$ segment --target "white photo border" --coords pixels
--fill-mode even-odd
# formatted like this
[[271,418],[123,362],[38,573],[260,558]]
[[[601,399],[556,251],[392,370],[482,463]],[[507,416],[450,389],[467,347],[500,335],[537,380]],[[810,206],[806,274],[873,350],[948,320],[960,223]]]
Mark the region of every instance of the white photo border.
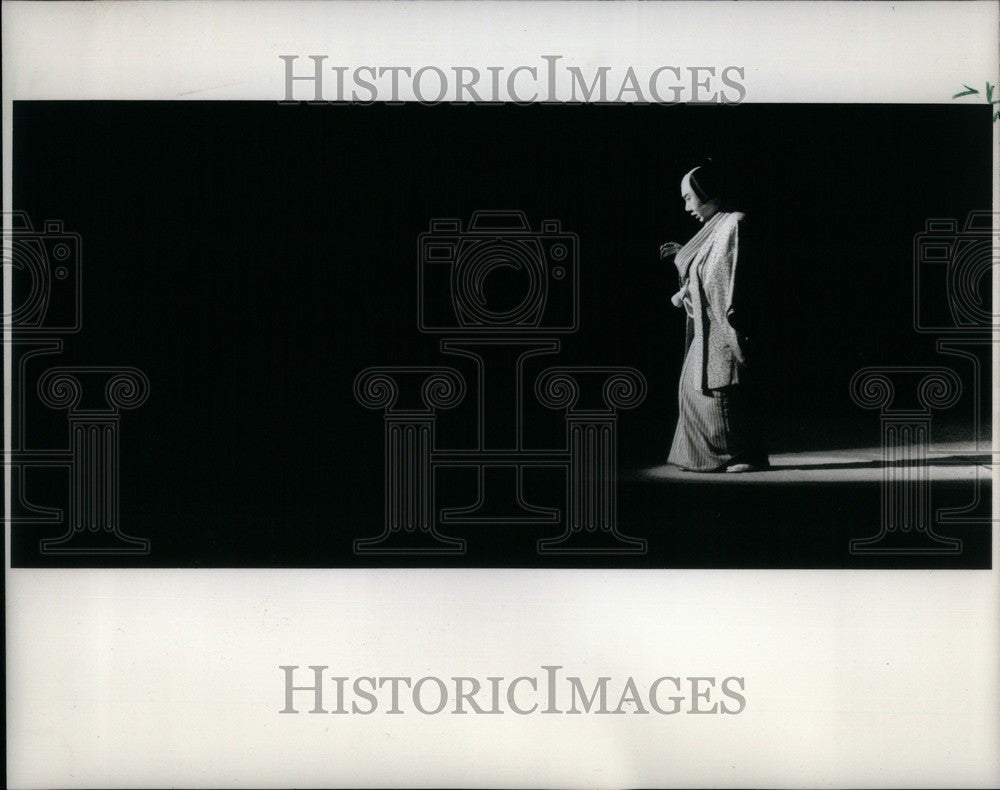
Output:
[[[10,531],[6,528],[7,774],[10,787],[631,786],[999,786],[1000,773],[1000,555],[994,530],[990,571],[278,570],[63,570],[10,568]],[[326,54],[343,65],[516,65],[558,53],[579,64],[743,66],[748,103],[950,103],[963,85],[999,81],[998,8],[994,2],[415,3],[213,2],[3,3],[3,210],[12,208],[12,101],[31,99],[281,100],[284,91],[282,55]],[[282,665],[327,665],[339,675],[531,675],[554,663],[581,677],[744,676],[748,707],[738,716],[283,716]],[[5,451],[9,453],[11,368],[5,352]],[[4,268],[4,314],[10,314],[10,273]],[[5,519],[10,517],[10,479],[5,474]],[[994,212],[999,207],[997,167],[993,170]],[[997,411],[998,373],[993,368],[993,414]]]

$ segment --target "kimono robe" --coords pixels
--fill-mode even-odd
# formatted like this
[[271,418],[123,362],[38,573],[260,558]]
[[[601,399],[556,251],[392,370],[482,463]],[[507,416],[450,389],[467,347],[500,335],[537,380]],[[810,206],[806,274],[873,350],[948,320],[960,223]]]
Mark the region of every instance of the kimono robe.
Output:
[[768,462],[760,446],[751,412],[751,403],[745,384],[747,375],[744,339],[732,324],[736,321],[734,303],[737,268],[740,260],[740,242],[745,219],[741,212],[719,212],[711,217],[700,230],[678,253],[675,260],[682,287],[672,299],[675,305],[684,307],[687,313],[687,347],[679,385],[679,415],[668,462],[692,471],[716,471],[741,461],[763,466]]

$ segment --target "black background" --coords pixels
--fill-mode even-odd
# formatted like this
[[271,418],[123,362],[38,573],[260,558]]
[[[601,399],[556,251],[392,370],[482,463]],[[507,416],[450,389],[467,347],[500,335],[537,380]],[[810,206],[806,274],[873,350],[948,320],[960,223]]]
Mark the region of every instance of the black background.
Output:
[[[620,465],[625,472],[664,463],[676,418],[676,388],[683,352],[683,318],[668,302],[677,277],[655,254],[662,241],[686,241],[697,229],[679,198],[680,177],[707,154],[729,165],[741,188],[739,203],[756,223],[756,265],[772,343],[762,364],[771,374],[771,451],[878,445],[878,415],[855,407],[847,393],[851,374],[864,365],[942,364],[931,337],[913,332],[913,239],[930,217],[958,218],[991,205],[991,127],[986,106],[748,105],[734,107],[592,106],[320,106],[233,102],[15,102],[13,203],[36,223],[56,218],[83,237],[83,327],[48,364],[125,364],[143,369],[152,383],[149,402],[122,417],[121,514],[124,531],[152,539],[150,557],[69,559],[38,556],[38,539],[62,534],[61,527],[18,526],[13,533],[14,564],[175,566],[506,565],[590,565],[727,567],[988,566],[989,533],[964,533],[967,549],[958,560],[848,557],[846,538],[870,535],[878,518],[878,487],[689,487],[674,497],[622,483],[623,522],[651,543],[647,556],[539,559],[534,539],[553,533],[552,527],[450,529],[470,541],[466,557],[358,558],[350,541],[382,531],[382,418],[356,405],[351,388],[356,373],[367,366],[456,364],[437,353],[438,340],[416,330],[417,238],[437,216],[467,219],[477,209],[521,209],[534,227],[551,218],[580,237],[580,328],[546,364],[630,365],[642,370],[650,385],[644,405],[620,416]],[[30,444],[65,447],[65,414],[27,403]],[[965,422],[941,419],[940,438],[969,438]],[[45,483],[37,474],[35,500],[58,497],[66,483]]]

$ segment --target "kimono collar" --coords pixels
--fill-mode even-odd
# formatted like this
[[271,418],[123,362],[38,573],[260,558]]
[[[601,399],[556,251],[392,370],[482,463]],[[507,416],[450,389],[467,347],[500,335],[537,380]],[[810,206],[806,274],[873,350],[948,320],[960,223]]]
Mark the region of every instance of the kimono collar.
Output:
[[712,234],[726,212],[717,211],[703,226],[695,236],[691,238],[677,254],[675,258],[675,265],[682,280],[687,277],[689,267],[701,249],[710,241]]

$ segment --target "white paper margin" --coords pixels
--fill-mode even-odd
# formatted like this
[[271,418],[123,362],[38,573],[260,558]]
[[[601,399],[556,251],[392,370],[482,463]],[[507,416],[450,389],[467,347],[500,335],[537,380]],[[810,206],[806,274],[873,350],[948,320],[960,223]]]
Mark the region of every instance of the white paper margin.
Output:
[[[11,787],[268,786],[1000,786],[1000,559],[994,534],[992,571],[759,571],[11,570],[6,533],[8,780]],[[279,54],[325,54],[342,64],[429,65],[538,63],[542,54],[562,54],[577,63],[744,65],[749,102],[948,102],[963,83],[998,81],[998,13],[996,3],[379,4],[373,3],[3,3],[3,146],[5,211],[11,208],[11,103],[13,99],[279,99],[283,88]],[[280,716],[284,690],[278,664],[326,664],[342,675],[538,675],[540,665],[555,663],[580,676],[743,675],[749,707],[739,716]],[[5,355],[4,437],[9,436],[11,371]]]

